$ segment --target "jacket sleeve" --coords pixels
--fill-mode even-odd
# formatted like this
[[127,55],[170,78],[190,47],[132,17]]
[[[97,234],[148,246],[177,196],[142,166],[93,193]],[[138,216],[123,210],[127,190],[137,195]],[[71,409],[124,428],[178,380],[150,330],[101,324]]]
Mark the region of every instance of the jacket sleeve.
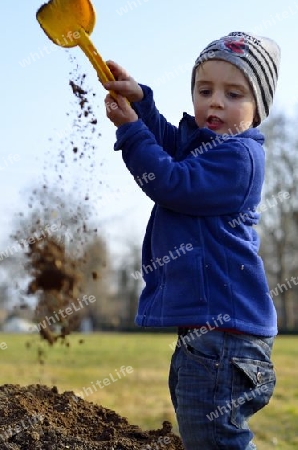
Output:
[[149,129],[153,134],[158,144],[162,146],[163,148],[169,155],[174,156],[176,151],[177,139],[178,133],[178,129],[167,121],[163,115],[159,113],[158,109],[156,108],[155,103],[153,97],[153,92],[150,87],[140,84],[144,94],[144,97],[142,101],[133,103],[132,106],[135,111],[140,119],[142,119]]
[[[248,146],[243,143],[244,139],[233,137],[199,156],[190,155],[182,161],[174,161],[156,141],[153,135],[141,120],[132,123],[123,125],[117,131],[118,140],[115,145],[115,150],[122,149],[123,160],[139,186],[156,204],[180,213],[198,216],[232,214],[247,208],[254,208],[259,202],[263,177],[262,168],[264,164],[261,148],[256,153],[260,154],[260,161],[255,163]],[[254,169],[259,165],[261,169]],[[252,185],[254,190],[251,196]]]

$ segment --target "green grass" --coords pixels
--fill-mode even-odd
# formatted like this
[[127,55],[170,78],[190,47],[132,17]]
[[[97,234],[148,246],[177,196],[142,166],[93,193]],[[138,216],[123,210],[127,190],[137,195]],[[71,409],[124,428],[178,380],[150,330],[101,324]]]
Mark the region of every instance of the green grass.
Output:
[[[45,364],[41,365],[37,362],[37,347],[41,344],[38,336],[0,334],[0,358],[1,362],[0,384],[10,383],[23,385],[36,384],[56,385],[60,392],[71,390],[78,393],[85,391],[85,399],[114,410],[127,418],[131,423],[140,425],[143,429],[159,428],[164,419],[172,422],[177,433],[176,422],[168,391],[167,383],[169,363],[172,352],[170,346],[175,340],[175,336],[156,333],[152,334],[125,334],[99,333],[84,336],[85,343],[79,345],[79,340],[82,336],[74,335],[70,336],[70,347],[57,345],[51,348],[42,342],[42,347],[46,351]],[[269,405],[252,418],[251,426],[256,435],[258,450],[276,449],[281,450],[290,450],[298,448],[297,422],[298,418],[298,374],[296,369],[298,354],[297,338],[280,336],[276,339],[273,355],[278,380],[274,396]],[[1,342],[6,342],[8,349],[1,350]],[[32,343],[30,347],[25,347],[28,342]],[[122,365],[124,374],[119,371]]]

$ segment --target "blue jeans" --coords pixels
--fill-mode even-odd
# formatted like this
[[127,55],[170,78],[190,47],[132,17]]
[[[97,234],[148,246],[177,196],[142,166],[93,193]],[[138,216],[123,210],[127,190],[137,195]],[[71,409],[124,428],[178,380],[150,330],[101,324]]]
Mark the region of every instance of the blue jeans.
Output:
[[249,430],[247,419],[266,405],[272,396],[276,381],[273,365],[270,359],[274,338],[231,333],[218,331],[210,331],[202,335],[199,328],[178,337],[177,345],[172,357],[169,376],[169,387],[182,441],[186,450],[255,450],[256,446],[252,443],[253,433]]

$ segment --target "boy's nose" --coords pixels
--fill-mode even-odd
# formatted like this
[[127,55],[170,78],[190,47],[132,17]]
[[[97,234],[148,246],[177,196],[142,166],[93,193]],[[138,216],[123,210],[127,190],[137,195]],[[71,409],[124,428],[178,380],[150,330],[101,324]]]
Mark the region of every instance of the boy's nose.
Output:
[[210,105],[211,107],[222,108],[224,105],[224,101],[223,96],[220,92],[216,91],[217,92],[213,92],[211,99]]

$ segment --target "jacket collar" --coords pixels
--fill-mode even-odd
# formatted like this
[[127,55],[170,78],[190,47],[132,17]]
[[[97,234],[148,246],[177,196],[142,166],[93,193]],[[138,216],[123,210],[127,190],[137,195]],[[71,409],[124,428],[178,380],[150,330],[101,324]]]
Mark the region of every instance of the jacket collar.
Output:
[[[194,117],[185,112],[184,112],[179,124],[180,140],[182,147],[188,144],[193,140],[200,143],[208,142],[216,138],[217,134],[213,131],[206,128],[199,128],[196,123]],[[264,136],[258,128],[251,128],[236,135],[231,135],[231,137],[236,136],[240,138],[248,138],[253,139],[263,146],[264,140]]]

